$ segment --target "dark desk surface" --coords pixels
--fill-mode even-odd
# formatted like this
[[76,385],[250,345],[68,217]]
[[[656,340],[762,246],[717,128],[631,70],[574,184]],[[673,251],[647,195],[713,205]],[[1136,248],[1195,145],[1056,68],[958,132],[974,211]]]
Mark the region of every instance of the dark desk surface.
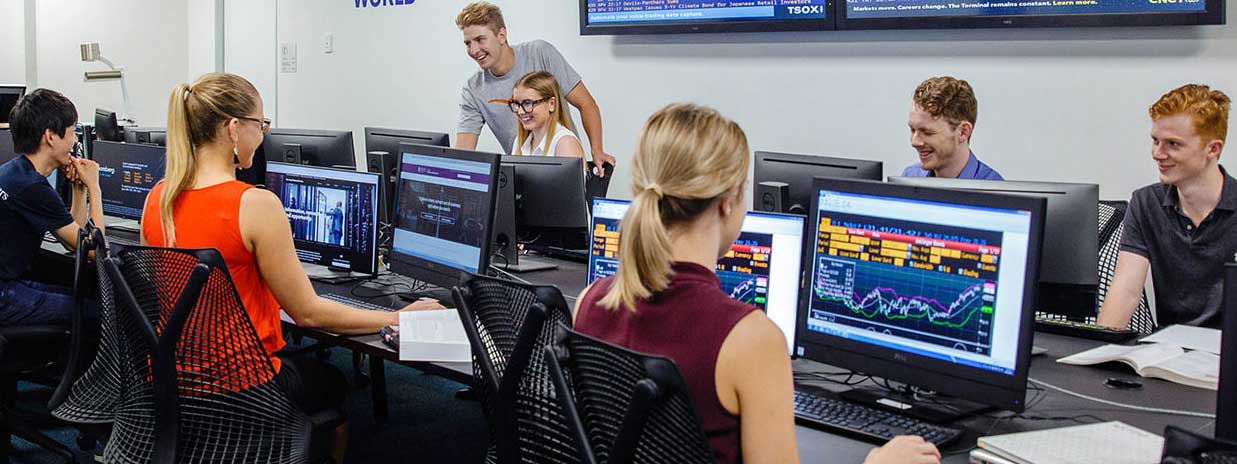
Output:
[[[1098,342],[1048,334],[1038,334],[1034,344],[1049,349],[1047,354],[1035,357],[1032,363],[1031,378],[1078,393],[1121,403],[1156,408],[1215,413],[1216,392],[1179,385],[1156,379],[1143,379],[1143,389],[1117,390],[1106,387],[1103,382],[1110,377],[1138,377],[1126,367],[1085,367],[1059,364],[1054,360],[1102,344]],[[1210,419],[1136,411],[1103,404],[1046,389],[1042,391],[1028,390],[1028,403],[1033,405],[1022,415],[1030,418],[1093,416],[1106,420],[1118,420],[1157,434],[1170,424],[1205,433],[1213,433],[1214,421]],[[944,450],[946,463],[967,463],[968,452],[979,436],[1076,425],[1073,421],[1017,418],[1008,413],[997,412],[967,419],[952,425],[964,427],[968,432],[961,441]],[[466,363],[399,362],[397,353],[383,344],[377,334],[347,337],[316,331],[302,331],[315,338],[381,359],[414,366],[432,373],[466,383],[471,379],[471,367]],[[872,444],[800,426],[797,430],[800,459],[806,463],[862,462]],[[516,275],[532,283],[558,286],[571,304],[585,286],[586,264],[560,261],[560,269]],[[66,264],[71,271],[72,260],[59,244],[44,244],[45,265],[53,269]],[[314,282],[317,291],[349,295],[354,284],[326,284]],[[796,372],[819,371],[830,367],[802,359],[793,362]],[[400,303],[393,297],[369,298],[373,303],[394,306]],[[833,390],[845,388],[837,385],[821,382],[814,385]]]

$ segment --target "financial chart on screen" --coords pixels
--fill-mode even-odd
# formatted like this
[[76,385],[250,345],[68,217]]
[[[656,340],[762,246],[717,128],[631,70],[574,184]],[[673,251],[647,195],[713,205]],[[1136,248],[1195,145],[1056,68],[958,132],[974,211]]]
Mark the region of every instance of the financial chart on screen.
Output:
[[1030,213],[911,200],[822,191],[813,226],[816,232],[806,288],[808,313],[806,322],[808,330],[1007,373],[1013,372],[1014,344],[1004,342],[1017,339],[1025,279],[1030,223]]
[[[997,270],[1000,258],[1000,235],[989,231],[962,229],[903,221],[878,225],[865,216],[834,214],[822,219],[818,250],[816,271],[811,280],[814,311],[839,323],[981,354],[989,353],[992,335],[992,317],[997,288]],[[928,239],[896,232],[910,230],[956,239]]]
[[807,20],[819,20],[827,17],[826,0],[605,0],[587,0],[587,23],[598,25],[613,24],[646,24],[712,21]]
[[[800,280],[805,219],[801,216],[748,212],[744,219],[740,235],[724,256],[720,257],[715,270],[722,291],[734,299],[760,308],[787,336],[787,353],[792,351],[794,328],[800,293]],[[617,273],[619,266],[620,224],[630,205],[627,201],[603,199],[594,199],[592,237],[588,276],[589,284]]]

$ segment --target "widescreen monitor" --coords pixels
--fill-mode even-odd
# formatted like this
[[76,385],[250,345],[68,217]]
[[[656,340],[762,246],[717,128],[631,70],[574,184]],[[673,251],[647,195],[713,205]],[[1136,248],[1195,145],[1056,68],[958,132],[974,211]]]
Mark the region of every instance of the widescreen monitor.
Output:
[[833,28],[831,5],[825,0],[776,0],[754,1],[719,0],[646,0],[642,1],[604,0],[579,0],[581,35],[607,35],[718,32],[788,31],[793,30],[825,30]]
[[[1032,339],[1034,291],[1046,208],[1044,199],[848,180],[818,179],[809,221],[805,258],[808,269],[797,319],[796,355],[813,360],[1007,410],[1024,411]],[[885,390],[855,389],[851,399],[868,398],[879,404]],[[934,406],[920,403],[902,412],[913,416]]]
[[945,0],[837,0],[837,29],[976,28],[1103,26],[1139,26],[1224,24],[1224,0],[1149,0],[1145,1],[1099,0],[962,1]]
[[[818,177],[876,180],[882,180],[884,163],[877,161],[810,155],[780,153],[759,151],[755,153],[753,209],[759,211],[805,214],[813,196],[813,178]],[[787,184],[779,187],[769,187],[775,183]],[[785,188],[784,194],[779,192]],[[781,194],[784,198],[776,198]]]
[[[723,291],[735,299],[759,307],[786,334],[788,354],[793,354],[793,341],[801,280],[801,258],[805,225],[803,216],[756,212],[747,212],[740,235],[727,254],[719,259],[716,271]],[[599,198],[593,200],[593,212],[590,253],[588,267],[588,285],[615,274],[619,264],[620,224],[630,205],[629,201]]]
[[265,135],[261,145],[267,161],[309,165],[320,167],[355,168],[356,160],[354,154],[352,131],[316,130],[292,129],[277,128]]
[[265,187],[280,198],[291,228],[298,258],[303,262],[365,274],[375,274],[377,270],[377,229],[379,174],[281,163],[267,163]]
[[145,201],[151,189],[164,178],[166,158],[164,148],[158,146],[105,141],[99,140],[94,145],[93,159],[99,164],[99,182],[102,198],[104,215],[131,220],[141,220]]
[[499,155],[440,147],[409,144],[400,144],[401,163],[391,255],[391,268],[393,272],[420,280],[441,287],[450,287],[457,284],[464,273],[484,273],[488,271],[491,230],[494,218],[494,207]]
[[25,93],[26,87],[23,85],[0,85],[0,124],[6,124],[10,122],[9,118],[12,110],[20,99]]

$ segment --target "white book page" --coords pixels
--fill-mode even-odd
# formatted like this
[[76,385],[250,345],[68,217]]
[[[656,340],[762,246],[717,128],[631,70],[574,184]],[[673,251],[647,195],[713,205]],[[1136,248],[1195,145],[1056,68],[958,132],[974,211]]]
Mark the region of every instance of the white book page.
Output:
[[1157,343],[1174,345],[1193,350],[1200,350],[1215,354],[1220,354],[1221,331],[1217,329],[1180,325],[1172,325],[1140,340],[1141,343]]
[[1145,375],[1157,377],[1192,386],[1214,390],[1218,389],[1220,362],[1220,357],[1214,354],[1203,351],[1193,351],[1145,368]]
[[1161,344],[1153,344],[1141,346],[1105,345],[1067,357],[1059,359],[1059,363],[1078,365],[1090,365],[1113,361],[1125,361],[1140,372],[1146,367],[1160,363],[1185,354],[1183,349],[1177,346]]

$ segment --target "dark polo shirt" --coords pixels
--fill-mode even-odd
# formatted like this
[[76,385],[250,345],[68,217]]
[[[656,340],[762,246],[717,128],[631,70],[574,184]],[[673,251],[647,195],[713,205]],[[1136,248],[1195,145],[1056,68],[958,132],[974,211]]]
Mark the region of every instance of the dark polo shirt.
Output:
[[1161,326],[1183,324],[1219,328],[1221,324],[1224,264],[1233,261],[1237,254],[1237,181],[1221,168],[1224,176],[1221,198],[1215,209],[1197,226],[1181,211],[1175,187],[1162,184],[1149,185],[1134,192],[1124,222],[1120,249],[1149,259],[1155,293],[1157,323]]

